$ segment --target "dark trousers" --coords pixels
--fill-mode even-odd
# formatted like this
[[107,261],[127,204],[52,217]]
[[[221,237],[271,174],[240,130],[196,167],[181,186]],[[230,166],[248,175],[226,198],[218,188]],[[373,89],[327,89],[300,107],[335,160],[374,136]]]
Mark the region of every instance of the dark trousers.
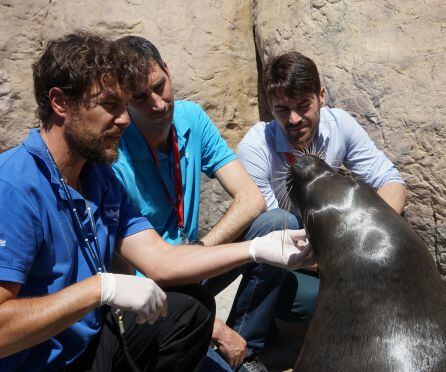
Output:
[[[215,303],[213,297],[206,289],[199,285],[191,285],[167,290],[168,314],[166,318],[157,320],[153,325],[146,323],[141,325],[135,324],[135,314],[125,312],[123,321],[125,326],[124,338],[128,353],[140,371],[174,372],[187,371],[200,371],[202,359],[205,355],[210,342],[215,314]],[[98,336],[78,359],[64,370],[68,372],[79,371],[121,371],[133,371],[124,350],[123,340],[119,332],[117,318],[112,309],[106,314],[103,328]]]

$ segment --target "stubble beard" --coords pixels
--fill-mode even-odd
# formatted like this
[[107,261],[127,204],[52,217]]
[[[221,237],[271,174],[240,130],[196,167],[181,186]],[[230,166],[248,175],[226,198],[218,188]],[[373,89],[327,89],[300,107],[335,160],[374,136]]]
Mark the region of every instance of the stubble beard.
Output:
[[310,138],[307,138],[304,142],[303,136],[298,134],[294,135],[287,133],[288,138],[291,143],[296,150],[303,151],[310,148],[318,131],[320,120],[320,106],[318,109],[318,114],[315,116],[314,121],[306,120],[308,119],[303,119],[302,123],[302,127],[307,127],[310,131]]
[[120,130],[114,127],[100,134],[94,133],[88,129],[88,124],[76,117],[73,117],[71,123],[66,126],[65,135],[67,143],[71,150],[72,150],[87,160],[94,161],[101,164],[110,164],[118,159],[118,140],[111,145],[106,142],[107,138],[108,138],[122,132]]

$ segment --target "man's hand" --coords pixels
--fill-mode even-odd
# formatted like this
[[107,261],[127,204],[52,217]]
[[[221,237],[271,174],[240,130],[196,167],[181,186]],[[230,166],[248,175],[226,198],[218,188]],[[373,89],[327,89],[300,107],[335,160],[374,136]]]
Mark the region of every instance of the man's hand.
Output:
[[262,262],[276,266],[289,269],[295,269],[315,263],[313,251],[308,241],[305,230],[284,230],[274,231],[262,237],[258,237],[253,240],[249,247],[249,255],[252,260],[258,263]]
[[167,300],[166,295],[154,281],[148,278],[145,278],[129,275],[105,273],[100,275],[102,284],[101,293],[101,305],[108,305],[125,310],[137,312],[136,323],[141,324],[147,322],[153,324],[159,316],[167,316]]
[[218,350],[227,363],[232,367],[239,365],[242,363],[247,353],[247,344],[245,340],[238,333],[234,331],[219,320],[215,319],[214,328],[213,332],[212,339],[216,345]]

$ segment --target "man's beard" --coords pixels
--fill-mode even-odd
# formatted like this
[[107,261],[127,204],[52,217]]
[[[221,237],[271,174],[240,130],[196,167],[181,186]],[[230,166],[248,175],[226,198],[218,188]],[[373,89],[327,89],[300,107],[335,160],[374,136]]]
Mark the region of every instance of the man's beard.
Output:
[[69,147],[85,159],[97,162],[103,164],[110,164],[117,160],[118,156],[118,140],[112,139],[117,143],[107,143],[107,139],[112,140],[111,138],[119,135],[123,132],[119,127],[115,126],[99,134],[89,130],[88,125],[76,116],[73,116],[70,124],[66,126],[65,135]]
[[307,134],[298,132],[293,134],[294,131],[288,130],[296,127],[292,125],[287,125],[286,128],[287,136],[289,140],[293,147],[300,151],[304,151],[311,146],[318,131],[320,119],[319,113],[314,119],[315,120],[302,119],[301,128],[305,128],[309,133]]

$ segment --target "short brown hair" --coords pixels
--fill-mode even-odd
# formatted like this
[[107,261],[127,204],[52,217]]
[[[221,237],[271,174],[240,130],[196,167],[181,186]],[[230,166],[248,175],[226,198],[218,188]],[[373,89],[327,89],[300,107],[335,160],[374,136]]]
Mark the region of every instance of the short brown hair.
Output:
[[156,62],[163,71],[167,73],[166,66],[161,56],[159,50],[155,46],[155,45],[148,40],[144,38],[139,36],[129,35],[116,40],[115,42],[119,45],[130,49],[134,53],[138,54],[139,56],[147,59],[151,63]]
[[307,94],[312,93],[319,94],[321,87],[319,75],[316,65],[311,59],[298,52],[295,51],[276,56],[264,69],[263,78],[265,92],[268,100],[280,92],[291,98],[299,98]]
[[49,42],[45,50],[39,60],[33,64],[34,91],[37,104],[36,115],[42,122],[44,128],[49,128],[50,124],[48,120],[52,112],[49,96],[50,88],[59,87],[64,93],[69,101],[77,105],[82,102],[89,90],[96,84],[102,89],[114,89],[117,85],[122,89],[133,91],[142,79],[147,79],[149,66],[147,62],[133,53],[128,53],[127,49],[114,43],[103,37],[85,32],[77,32]]

